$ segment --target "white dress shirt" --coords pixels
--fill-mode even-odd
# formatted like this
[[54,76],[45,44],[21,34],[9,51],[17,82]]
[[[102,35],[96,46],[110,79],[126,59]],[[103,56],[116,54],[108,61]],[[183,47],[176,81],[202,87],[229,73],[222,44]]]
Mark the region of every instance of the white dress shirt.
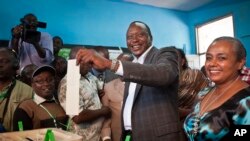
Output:
[[[131,117],[133,116],[131,115],[132,111],[133,103],[134,99],[135,91],[137,84],[137,83],[130,82],[128,94],[128,96],[125,102],[123,114],[123,118],[125,130],[132,130]],[[151,50],[152,46],[151,46],[138,58],[134,57],[135,59],[131,62],[136,63],[143,64],[146,57],[149,51]],[[118,70],[117,68],[116,74],[123,76],[123,67],[121,62],[118,63],[120,64]]]

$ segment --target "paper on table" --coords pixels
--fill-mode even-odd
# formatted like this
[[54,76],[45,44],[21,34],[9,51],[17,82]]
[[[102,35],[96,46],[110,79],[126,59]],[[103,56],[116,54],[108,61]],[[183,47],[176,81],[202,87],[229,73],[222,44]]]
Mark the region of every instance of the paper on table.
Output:
[[71,59],[73,60],[68,60],[67,73],[67,79],[66,102],[66,114],[69,115],[78,115],[79,113],[79,89],[80,75],[80,71],[79,64],[77,67],[76,63],[76,59]]

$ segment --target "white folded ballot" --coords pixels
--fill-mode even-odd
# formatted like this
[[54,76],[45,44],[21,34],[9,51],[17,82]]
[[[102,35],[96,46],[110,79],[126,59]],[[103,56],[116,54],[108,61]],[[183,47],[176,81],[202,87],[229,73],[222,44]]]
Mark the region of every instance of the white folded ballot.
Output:
[[67,75],[67,82],[66,99],[66,114],[71,116],[78,115],[79,113],[79,95],[80,71],[79,64],[77,67],[76,63],[76,59],[71,59],[73,60],[68,60]]

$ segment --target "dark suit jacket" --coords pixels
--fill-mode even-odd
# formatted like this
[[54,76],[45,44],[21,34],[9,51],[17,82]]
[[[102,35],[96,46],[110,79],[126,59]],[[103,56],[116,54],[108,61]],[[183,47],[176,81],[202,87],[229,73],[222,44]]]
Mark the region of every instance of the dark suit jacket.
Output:
[[[178,110],[177,105],[178,81],[178,70],[177,55],[175,49],[168,47],[169,48],[156,49],[154,46],[149,52],[145,59],[144,64],[133,63],[129,62],[122,62],[123,67],[124,71],[123,80],[126,81],[125,87],[124,100],[124,105],[128,95],[128,90],[129,82],[133,82],[137,83],[132,110],[132,133],[133,141],[179,141],[181,133],[181,126],[179,120]],[[124,127],[122,119],[122,123],[123,133],[124,133]],[[122,137],[124,141],[124,134]],[[123,116],[123,109],[122,114]]]

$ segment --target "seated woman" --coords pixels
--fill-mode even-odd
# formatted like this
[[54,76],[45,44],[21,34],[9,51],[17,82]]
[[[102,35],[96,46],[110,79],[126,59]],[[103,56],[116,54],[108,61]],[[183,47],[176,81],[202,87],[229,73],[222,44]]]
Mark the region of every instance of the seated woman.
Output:
[[215,84],[213,87],[208,87],[198,93],[199,99],[198,103],[195,106],[193,112],[188,115],[184,123],[184,128],[189,140],[229,140],[233,135],[235,126],[244,125],[250,125],[249,115],[250,109],[249,105],[250,97],[250,88],[248,84],[240,79],[240,71],[243,67],[246,61],[246,51],[244,47],[240,41],[234,38],[230,37],[221,37],[214,40],[210,45],[206,53],[206,57],[205,68],[207,75]]
[[16,110],[14,114],[13,122],[13,129],[17,131],[20,127],[18,125],[19,122],[22,122],[23,126],[23,130],[36,129],[41,128],[54,127],[59,128],[66,129],[66,126],[68,118],[64,110],[59,103],[54,97],[55,89],[55,69],[50,66],[42,66],[38,68],[33,72],[31,85],[34,90],[34,94],[33,99],[26,100],[21,103],[20,104]]

